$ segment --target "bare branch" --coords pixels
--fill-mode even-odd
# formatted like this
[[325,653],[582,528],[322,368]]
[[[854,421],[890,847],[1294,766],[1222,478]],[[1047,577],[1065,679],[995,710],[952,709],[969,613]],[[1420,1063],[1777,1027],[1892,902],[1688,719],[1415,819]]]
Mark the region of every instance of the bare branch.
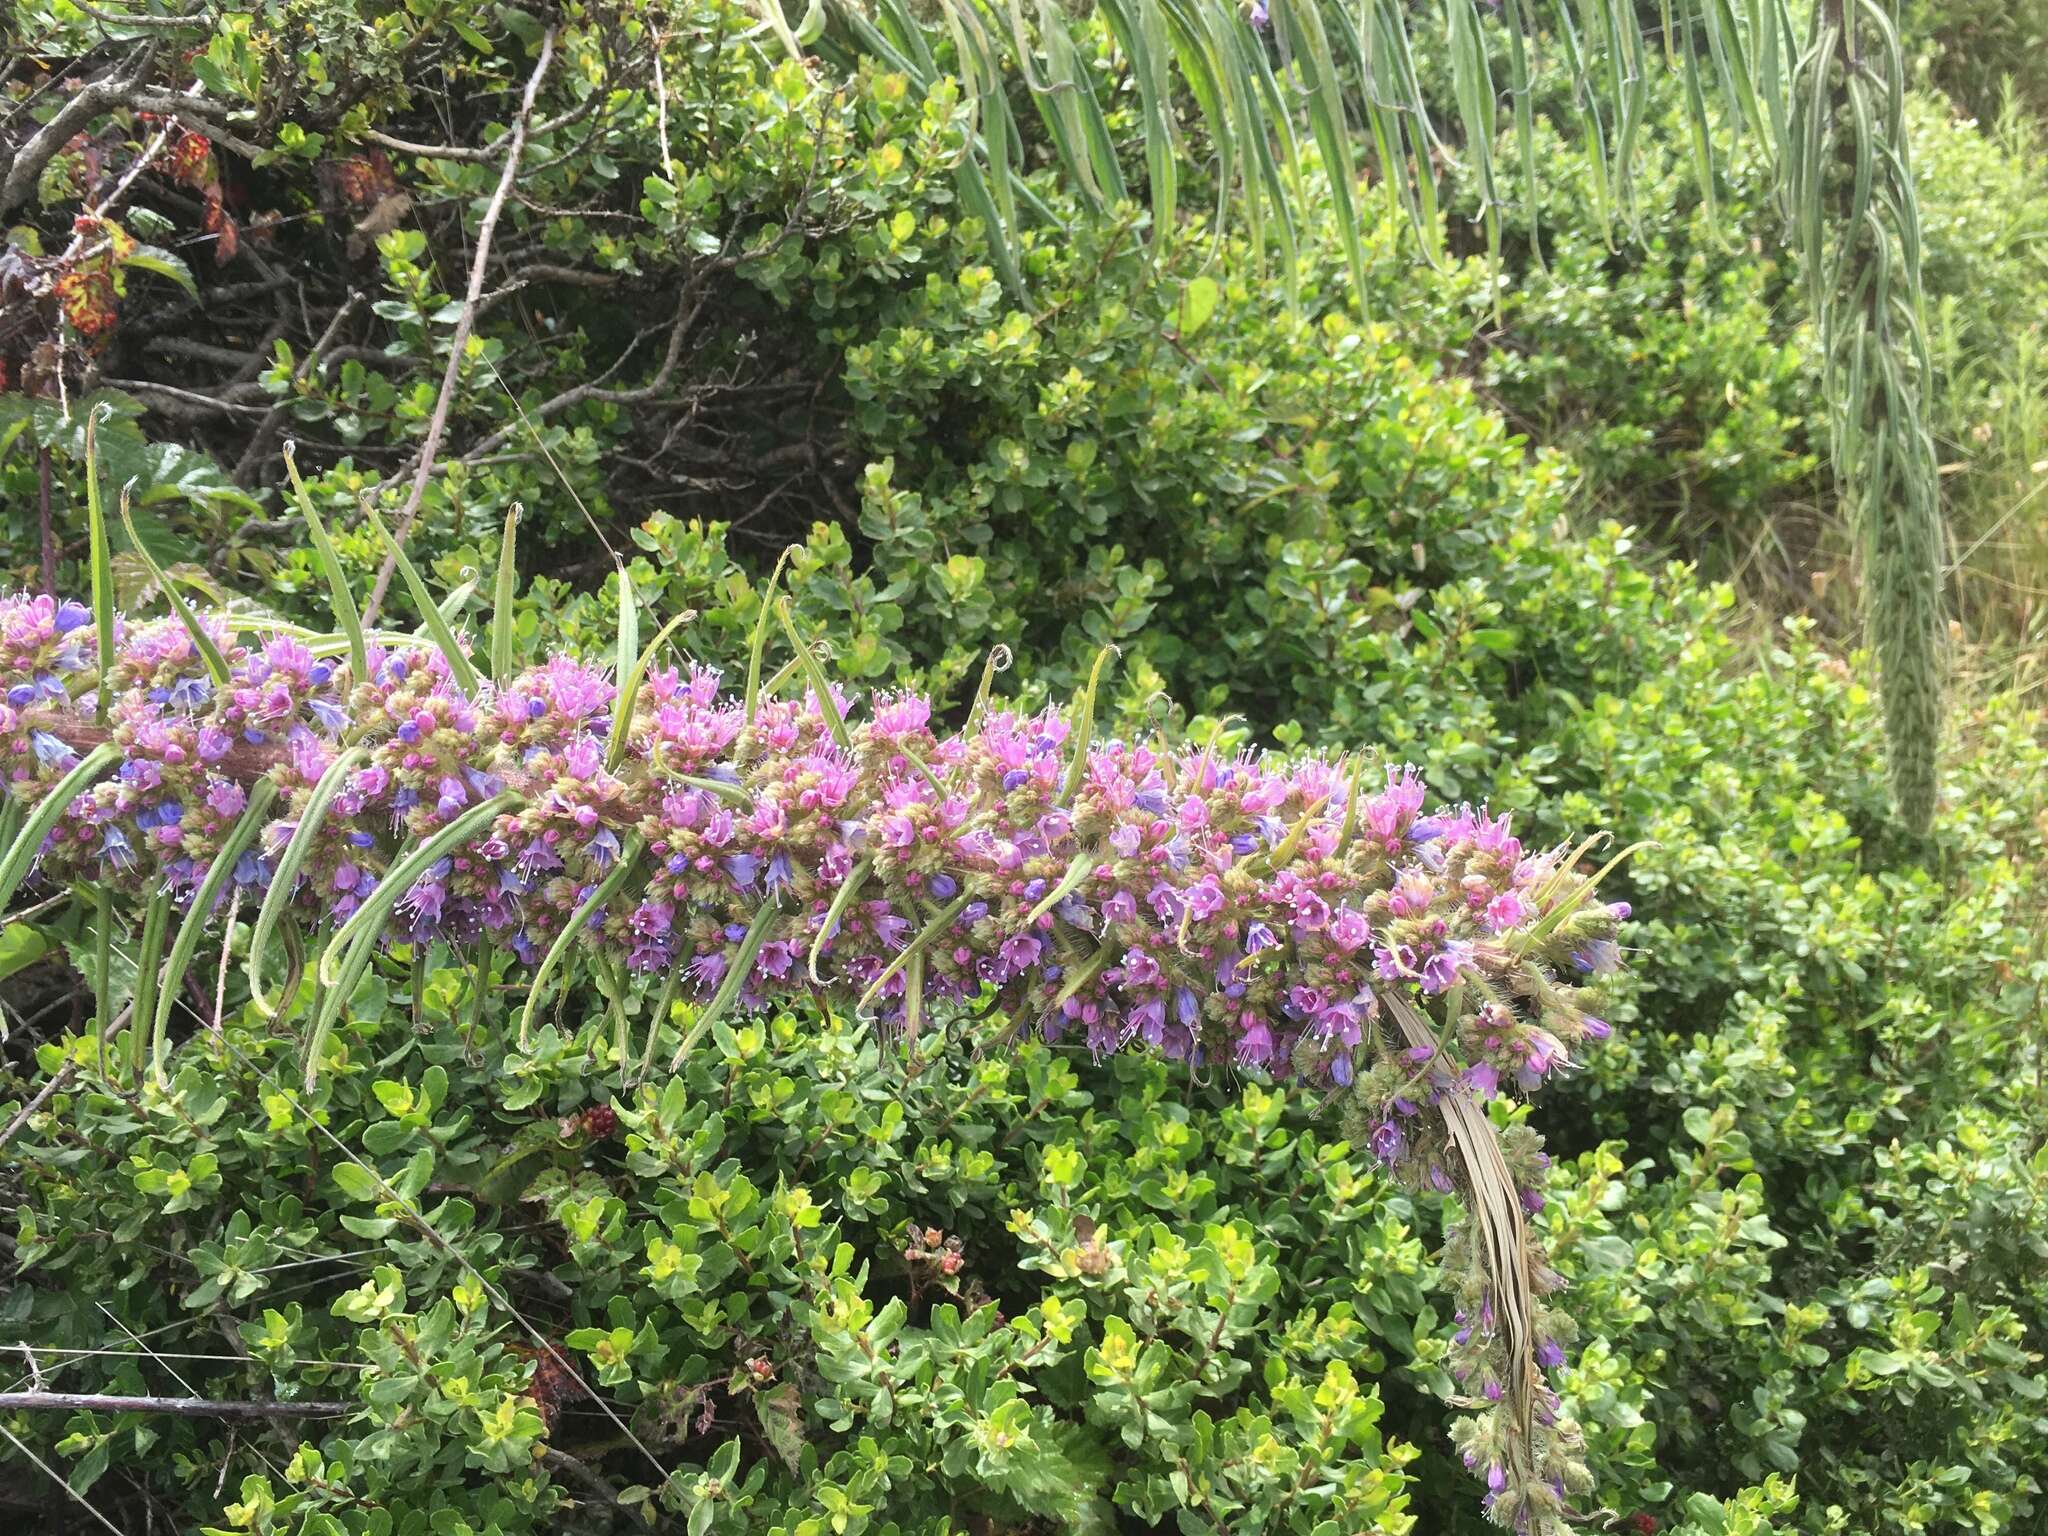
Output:
[[[538,61],[529,79],[507,144],[503,171],[478,233],[463,309],[452,338],[448,362],[419,457],[413,483],[393,529],[393,541],[402,547],[417,516],[445,429],[476,314],[496,225],[518,171],[537,94],[553,57],[555,31],[551,26],[544,34]],[[397,566],[396,549],[384,559],[362,615],[366,624],[374,623]]]
[[67,1062],[44,1086],[10,1121],[0,1133],[0,1149],[4,1147],[50,1099],[67,1085],[75,1071],[76,1062]]
[[0,187],[0,214],[5,214],[24,201],[35,186],[44,168],[83,127],[102,112],[121,102],[153,60],[154,46],[143,49],[133,72],[125,77],[109,77],[84,85],[17,151]]
[[219,1400],[190,1397],[136,1396],[28,1391],[0,1393],[0,1411],[88,1411],[112,1413],[141,1412],[180,1417],[274,1419],[337,1417],[352,1413],[358,1405],[336,1401]]

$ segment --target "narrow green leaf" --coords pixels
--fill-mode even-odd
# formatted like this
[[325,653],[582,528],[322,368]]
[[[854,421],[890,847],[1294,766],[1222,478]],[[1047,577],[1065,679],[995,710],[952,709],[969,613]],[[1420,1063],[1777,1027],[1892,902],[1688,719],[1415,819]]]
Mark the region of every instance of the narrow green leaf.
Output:
[[[624,758],[637,698],[653,659],[674,630],[697,617],[694,610],[686,610],[667,621],[641,653],[628,671],[622,674],[623,680],[614,708],[613,720],[606,755],[606,767],[614,770]],[[738,786],[719,786],[720,790],[736,790]],[[746,798],[744,791],[738,791],[741,798]]]
[[[325,983],[316,972],[314,1020],[304,1048],[302,1085],[310,1092],[317,1081],[318,1067],[327,1042],[342,1012],[371,963],[382,937],[380,928],[370,927],[354,936],[331,984]],[[286,997],[296,996],[295,985]]]
[[585,940],[585,929],[592,915],[613,896],[635,868],[644,849],[644,840],[637,832],[625,838],[614,865],[575,910],[548,950],[530,983],[520,1020],[519,1041],[522,1050],[530,1047],[532,1022],[545,986],[571,947]]
[[672,782],[690,788],[715,795],[735,804],[748,806],[752,803],[750,793],[740,785],[691,775],[675,775]]
[[69,806],[101,773],[121,760],[121,750],[114,742],[103,743],[73,766],[31,810],[0,861],[0,912],[4,909],[32,868],[45,839]]
[[986,660],[979,684],[968,716],[966,730],[970,735],[987,708],[995,675],[1008,670],[1012,663],[1012,653],[1007,645],[997,644],[991,650]]
[[317,972],[322,985],[332,987],[339,979],[340,961],[360,933],[380,931],[390,911],[435,862],[489,825],[496,816],[523,803],[520,794],[507,790],[471,808],[411,850],[389,870],[362,905],[336,931],[323,952]]
[[695,1019],[672,1061],[671,1071],[679,1070],[695,1044],[730,1007],[739,995],[779,914],[777,904],[771,901],[762,906],[746,933],[712,1000]]
[[636,1084],[646,1078],[652,1070],[662,1028],[669,1020],[674,994],[687,967],[688,956],[678,955],[672,961],[668,968],[650,1018],[647,1039],[632,1081]]
[[1086,880],[1095,869],[1096,862],[1092,854],[1085,852],[1075,855],[1059,881],[1036,905],[1026,919],[1026,927],[1035,927],[1040,918],[1051,911]]
[[277,864],[253,926],[250,952],[244,965],[253,1004],[264,1017],[273,1017],[276,1011],[264,992],[264,974],[268,944],[278,921],[289,906],[302,869],[334,798],[358,766],[368,758],[368,748],[354,747],[338,755],[315,784],[290,838],[278,853]]
[[811,944],[808,955],[808,971],[813,982],[822,983],[818,963],[824,948],[836,931],[847,909],[856,898],[872,871],[874,861],[871,857],[860,860],[835,892],[821,925]]
[[502,685],[510,676],[513,668],[514,623],[518,576],[516,562],[517,527],[522,508],[515,501],[508,510],[504,526],[493,594],[493,605],[490,626],[490,649],[489,662],[493,679]]
[[1088,755],[1092,741],[1098,687],[1104,666],[1110,657],[1118,652],[1115,646],[1105,645],[1099,650],[1087,684],[1069,718],[1069,749],[1072,755],[1066,780],[1057,803],[1063,807],[1072,804],[1085,780]]
[[170,899],[168,891],[159,889],[146,905],[137,962],[134,1002],[128,1026],[130,1080],[139,1086],[142,1079],[145,1049],[150,1039],[148,1020],[154,1017],[158,992],[159,967],[164,937],[168,926]]
[[822,667],[808,646],[799,637],[786,600],[777,600],[777,613],[781,626],[797,654],[832,738],[842,750],[851,753],[853,749],[852,739]]
[[383,522],[372,503],[366,497],[361,504],[365,516],[391,555],[436,645],[448,662],[452,680],[464,694],[473,699],[481,693],[479,680],[469,660],[463,653],[453,632],[435,604],[420,574]]
[[288,440],[283,446],[283,458],[289,481],[328,583],[332,610],[338,627],[347,638],[352,681],[359,683],[368,680],[367,649],[359,612],[337,553],[295,465],[295,445]]
[[96,721],[103,725],[107,722],[111,704],[111,672],[115,650],[115,617],[110,545],[102,501],[97,453],[96,430],[99,410],[88,411],[85,430],[87,499],[88,505],[90,579],[97,638],[98,679],[96,693]]
[[95,1003],[95,1029],[102,1037],[111,1027],[116,1010],[113,999],[112,960],[112,936],[114,921],[109,888],[103,883],[93,886],[94,908],[94,961],[93,984]]
[[[278,793],[277,784],[266,776],[252,787],[244,810],[210,864],[180,926],[166,962],[153,1021],[151,1055],[158,1082],[166,1081],[169,1024],[185,977],[219,892],[232,874],[236,864],[268,820],[269,810]],[[231,934],[223,937],[224,946],[231,941]]]
[[118,509],[121,521],[133,547],[191,638],[217,688],[228,684],[230,672],[223,654],[196,614],[184,600],[139,536],[129,510],[132,481],[121,490]]
[[640,652],[639,633],[639,614],[636,595],[628,572],[622,564],[617,571],[618,597],[618,624],[613,675],[616,684],[621,688]]
[[779,557],[768,581],[761,593],[761,606],[751,638],[744,704],[744,722],[751,727],[757,711],[761,692],[761,667],[776,591],[783,569],[793,550],[786,546]]
[[940,910],[910,942],[868,985],[856,1003],[856,1013],[864,1013],[866,1008],[880,993],[883,986],[917,954],[921,953],[946,932],[972,899],[967,893],[961,893]]

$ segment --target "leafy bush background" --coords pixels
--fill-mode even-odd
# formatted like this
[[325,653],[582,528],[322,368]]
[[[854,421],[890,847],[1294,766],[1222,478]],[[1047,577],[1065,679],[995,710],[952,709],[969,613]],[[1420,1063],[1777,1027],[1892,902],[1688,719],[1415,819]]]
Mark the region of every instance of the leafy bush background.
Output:
[[[957,96],[869,71],[844,89],[760,52],[739,10],[696,1],[573,20],[538,116],[584,115],[536,141],[462,378],[449,449],[411,543],[449,588],[490,565],[506,507],[530,509],[523,644],[609,645],[608,545],[707,660],[741,655],[774,554],[796,541],[787,585],[847,679],[921,681],[957,702],[1000,642],[1024,695],[1069,691],[1098,643],[1119,643],[1124,720],[1234,741],[1381,743],[1448,795],[1490,796],[1546,837],[1601,823],[1655,843],[1627,868],[1639,950],[1611,1048],[1541,1114],[1559,1157],[1546,1222],[1582,1333],[1567,1378],[1610,1510],[1700,1532],[2030,1530],[2048,1471],[2048,1116],[2041,1076],[2048,764],[2039,708],[2042,548],[2043,157],[2024,102],[2000,107],[1960,10],[1920,33],[1931,71],[1917,110],[1965,635],[1971,645],[1936,843],[1904,846],[1884,820],[1877,715],[1851,635],[1855,576],[1821,471],[1808,337],[1787,321],[1773,212],[1739,159],[1715,192],[1743,239],[1706,221],[1676,98],[1660,100],[1634,242],[1608,248],[1570,146],[1543,159],[1543,257],[1510,249],[1498,318],[1482,263],[1422,269],[1383,226],[1361,315],[1328,231],[1307,231],[1297,300],[1213,231],[1087,217],[1047,178],[1037,190],[1068,226],[1027,243],[1028,310],[999,285],[947,172],[965,126]],[[673,1086],[625,1095],[599,1017],[567,1011],[529,1057],[471,1017],[454,962],[349,1041],[349,1069],[300,1096],[253,1017],[189,1044],[170,1107],[63,1092],[10,1148],[7,1332],[46,1350],[155,1350],[42,1359],[63,1386],[346,1399],[357,1418],[250,1430],[134,1416],[0,1419],[127,1527],[152,1508],[179,1527],[297,1533],[608,1528],[658,1505],[692,1531],[1467,1530],[1481,1517],[1443,1438],[1444,1320],[1422,1284],[1441,1218],[1370,1179],[1329,1117],[1260,1086],[1001,1045],[989,1020],[908,1067],[843,1019],[779,1015],[732,1029]],[[242,143],[243,250],[219,262],[175,187],[138,195],[193,266],[199,297],[137,270],[92,382],[121,404],[148,538],[183,578],[288,614],[319,614],[322,582],[276,492],[288,435],[331,522],[354,530],[356,495],[399,479],[425,431],[491,166],[389,154],[407,213],[375,234],[332,177],[369,128],[415,142],[488,143],[527,73],[533,18],[501,8],[472,40],[449,13],[309,6],[233,19],[186,74]],[[49,448],[64,579],[77,588],[81,446],[60,402],[0,394],[0,535],[17,578],[35,580],[41,447]],[[77,915],[10,924],[0,951],[24,988],[6,1059],[16,1105],[62,1060]],[[61,162],[10,241],[60,247],[77,200]],[[620,1422],[548,1379],[512,1309],[573,1354]],[[397,1221],[340,1143],[428,1212],[438,1239]],[[59,6],[30,16],[52,54],[91,42],[89,21]],[[608,1101],[624,1124],[610,1139],[563,1119]],[[359,530],[341,544],[367,583],[377,547]]]

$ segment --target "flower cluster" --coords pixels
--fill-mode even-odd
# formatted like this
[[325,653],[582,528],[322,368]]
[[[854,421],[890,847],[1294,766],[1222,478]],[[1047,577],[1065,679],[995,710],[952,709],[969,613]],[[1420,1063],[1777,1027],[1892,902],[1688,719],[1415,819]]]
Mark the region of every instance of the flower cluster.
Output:
[[[216,682],[188,632],[174,622],[121,627],[110,666],[115,704],[102,728],[83,682],[97,664],[86,611],[42,598],[0,601],[0,764],[19,796],[37,798],[90,740],[117,743],[119,766],[72,801],[39,852],[42,878],[192,893],[263,775],[278,787],[272,819],[233,868],[233,885],[266,888],[311,806],[324,804],[289,896],[315,926],[335,924],[366,902],[402,852],[498,796],[506,806],[392,902],[389,939],[494,945],[535,963],[590,903],[585,944],[635,971],[677,973],[706,998],[735,976],[741,1004],[763,1005],[822,977],[887,1024],[937,1004],[989,997],[1025,1027],[1105,1053],[1132,1046],[1346,1087],[1373,1156],[1412,1187],[1450,1192],[1481,1176],[1447,1129],[1443,1103],[1535,1089],[1609,1029],[1588,1010],[1587,980],[1614,967],[1624,906],[1598,903],[1559,849],[1525,849],[1502,818],[1468,807],[1431,812],[1414,770],[1077,737],[1067,714],[992,711],[950,732],[916,694],[760,699],[751,715],[707,669],[650,672],[617,731],[618,694],[608,673],[563,656],[465,696],[437,649],[371,649],[363,678],[290,637],[240,645],[218,621],[209,632],[229,674]],[[1511,1397],[1515,1371],[1486,1266],[1476,1261],[1455,1363],[1476,1403]],[[1543,1155],[1525,1134],[1504,1141],[1508,1169],[1527,1212],[1542,1205]],[[1567,1326],[1539,1302],[1524,1348],[1539,1366],[1556,1363]],[[1428,1021],[1428,1039],[1397,1027],[1390,1013]],[[1554,1419],[1557,1401],[1543,1388],[1533,1410]],[[1539,1470],[1563,1499],[1565,1473]],[[1500,1493],[1501,1462],[1480,1468]]]

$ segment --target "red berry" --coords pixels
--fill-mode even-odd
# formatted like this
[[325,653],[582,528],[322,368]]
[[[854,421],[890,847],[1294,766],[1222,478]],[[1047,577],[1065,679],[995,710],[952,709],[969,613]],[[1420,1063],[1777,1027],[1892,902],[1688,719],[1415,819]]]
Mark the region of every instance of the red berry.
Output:
[[585,1110],[582,1117],[584,1131],[594,1140],[608,1139],[617,1130],[618,1120],[616,1112],[610,1104],[596,1104]]

